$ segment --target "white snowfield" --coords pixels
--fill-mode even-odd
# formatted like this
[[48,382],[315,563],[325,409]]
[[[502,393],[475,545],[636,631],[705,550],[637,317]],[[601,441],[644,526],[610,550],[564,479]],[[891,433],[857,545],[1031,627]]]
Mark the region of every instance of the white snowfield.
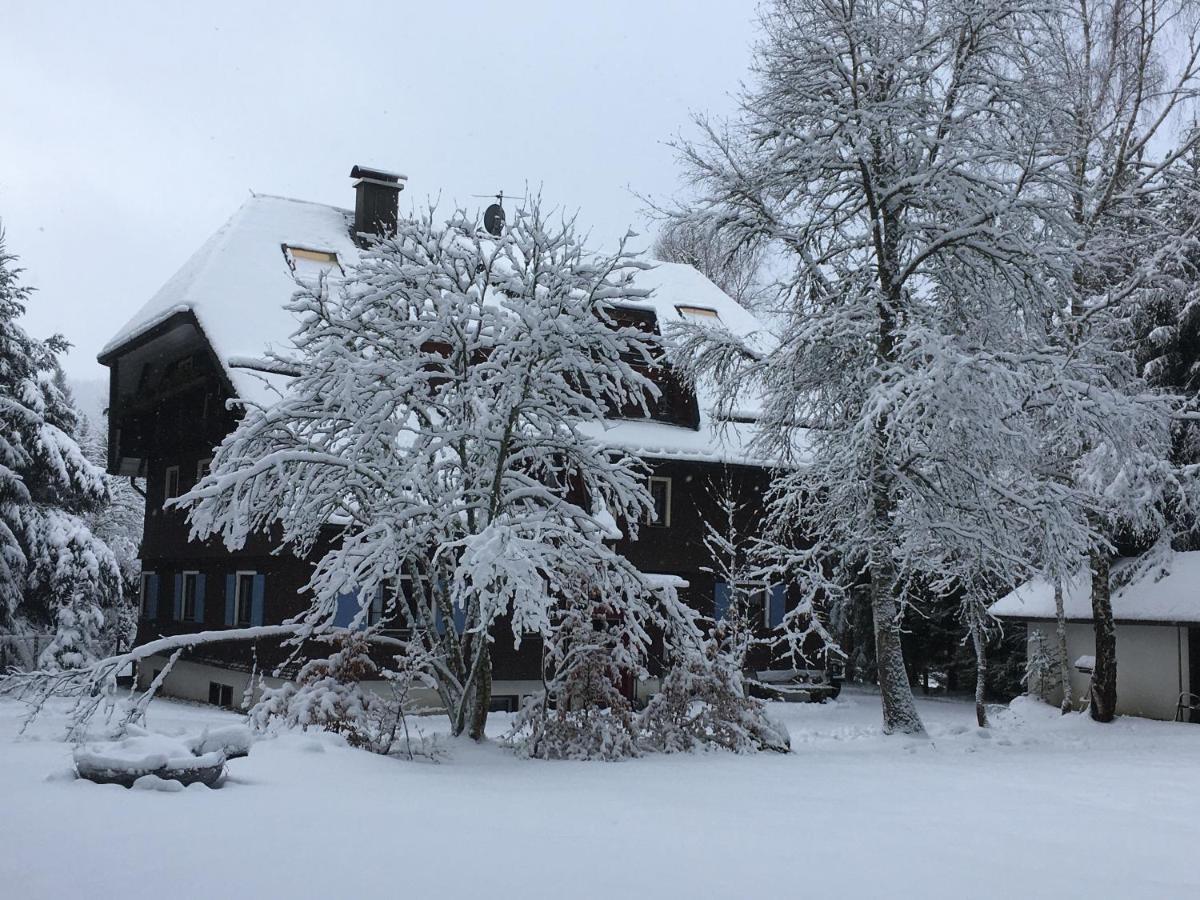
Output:
[[[723,753],[648,757],[616,764],[522,761],[497,745],[450,744],[441,763],[384,758],[348,748],[332,735],[289,734],[255,743],[248,758],[230,761],[226,785],[215,791],[198,785],[176,793],[130,790],[71,779],[71,746],[60,741],[63,720],[49,715],[24,738],[15,737],[22,707],[0,699],[0,895],[25,900],[79,896],[107,900],[247,898],[506,898],[570,900],[609,898],[1055,898],[1200,898],[1196,813],[1200,806],[1200,727],[1124,718],[1107,727],[1024,699],[997,713],[993,729],[975,729],[972,706],[958,701],[917,701],[933,741],[882,737],[877,696],[849,689],[833,704],[772,706],[793,734],[793,754],[740,757]],[[147,724],[160,733],[190,734],[237,720],[231,713],[155,700]],[[441,727],[440,719],[416,721],[427,733]],[[491,720],[492,734],[504,731],[504,716]]]
[[[1173,553],[1164,567],[1150,568],[1122,586],[1124,562],[1113,566],[1112,604],[1114,617],[1118,622],[1200,623],[1200,551]],[[1020,619],[1055,619],[1054,585],[1042,579],[1034,579],[1022,585],[996,602],[991,608],[992,614]],[[1066,619],[1092,621],[1090,572],[1082,570],[1064,585],[1064,610]]]
[[[109,341],[100,355],[114,351],[180,312],[192,312],[235,389],[242,398],[264,405],[274,402],[287,378],[283,373],[258,371],[248,365],[273,351],[289,356],[292,336],[299,325],[293,313],[284,308],[298,288],[285,254],[285,246],[335,253],[341,270],[330,269],[332,280],[359,261],[359,251],[350,236],[353,214],[337,207],[267,195],[255,195],[246,201]],[[700,430],[647,422],[610,421],[604,429],[595,429],[606,443],[647,457],[737,463],[763,462],[748,447],[754,426],[744,422],[716,422],[710,414],[714,402],[710,392],[701,384],[697,392],[701,415]],[[648,260],[653,266],[636,275],[636,287],[652,292],[644,301],[629,305],[655,310],[661,331],[686,320],[678,307],[696,306],[716,311],[721,326],[742,337],[757,335],[751,342],[762,350],[768,333],[761,322],[691,266]],[[747,396],[738,411],[748,417],[758,415],[759,399]]]

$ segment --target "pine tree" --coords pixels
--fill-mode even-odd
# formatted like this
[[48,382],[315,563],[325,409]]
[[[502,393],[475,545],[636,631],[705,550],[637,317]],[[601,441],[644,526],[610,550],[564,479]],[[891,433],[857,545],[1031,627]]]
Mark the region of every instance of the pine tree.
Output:
[[17,322],[32,294],[31,289],[21,283],[15,257],[5,252],[3,235],[0,231],[0,628],[6,632],[55,631],[54,643],[42,653],[42,666],[79,666],[103,651],[99,646],[104,610],[113,606],[120,593],[120,575],[111,550],[91,532],[84,517],[109,500],[105,474],[89,462],[72,436],[78,420],[60,377],[56,378],[57,356],[69,347],[60,335],[41,342],[29,336]]

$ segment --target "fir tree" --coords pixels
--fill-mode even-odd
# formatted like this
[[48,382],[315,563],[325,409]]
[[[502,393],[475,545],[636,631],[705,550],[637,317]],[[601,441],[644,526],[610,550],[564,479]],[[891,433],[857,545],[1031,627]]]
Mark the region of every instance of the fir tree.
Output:
[[56,378],[57,356],[69,347],[60,335],[43,341],[32,338],[17,322],[31,296],[31,289],[21,283],[15,257],[7,253],[0,232],[0,629],[8,633],[53,630],[56,639],[42,654],[41,665],[78,666],[98,655],[104,610],[120,596],[120,575],[112,551],[89,530],[85,517],[109,499],[105,474],[89,462],[73,436],[78,420],[60,376]]

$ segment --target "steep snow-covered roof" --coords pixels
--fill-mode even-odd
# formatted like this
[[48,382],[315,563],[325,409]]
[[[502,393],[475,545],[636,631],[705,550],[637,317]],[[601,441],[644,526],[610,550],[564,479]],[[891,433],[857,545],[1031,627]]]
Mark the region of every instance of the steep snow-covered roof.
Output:
[[[1200,622],[1200,551],[1174,553],[1164,567],[1154,567],[1138,575],[1126,585],[1112,592],[1113,617],[1118,621],[1171,622]],[[1000,599],[991,608],[992,614],[1017,619],[1051,619],[1056,616],[1053,585],[1042,579],[1034,579],[1022,585]],[[1090,572],[1085,568],[1064,584],[1064,609],[1067,620],[1092,620]],[[1113,584],[1121,584],[1123,571],[1131,562],[1121,562],[1113,567]]]
[[267,381],[260,375],[231,365],[231,360],[262,357],[268,349],[285,349],[298,323],[285,307],[297,287],[283,250],[284,244],[334,252],[343,266],[357,261],[357,248],[350,236],[351,213],[331,206],[265,195],[252,196],[110,340],[101,352],[102,357],[138,337],[178,312],[189,311],[194,315],[240,396],[259,401],[268,399]]
[[[350,235],[353,214],[337,207],[267,195],[254,195],[247,201],[109,341],[100,354],[104,358],[180,312],[192,312],[239,395],[254,402],[270,402],[284,377],[251,370],[239,362],[261,358],[268,349],[286,352],[298,323],[285,306],[297,288],[283,249],[285,245],[335,253],[343,269],[356,264],[359,252]],[[712,397],[702,384],[697,390],[702,424],[699,431],[657,422],[613,420],[594,430],[607,442],[647,457],[738,463],[760,462],[747,449],[754,426],[744,423],[717,424],[711,420]],[[677,306],[693,306],[715,310],[722,326],[741,336],[763,331],[761,322],[691,266],[656,262],[654,267],[636,274],[636,286],[653,290],[649,297],[633,305],[655,310],[661,330],[685,320]],[[756,412],[756,403],[747,402],[745,412]]]

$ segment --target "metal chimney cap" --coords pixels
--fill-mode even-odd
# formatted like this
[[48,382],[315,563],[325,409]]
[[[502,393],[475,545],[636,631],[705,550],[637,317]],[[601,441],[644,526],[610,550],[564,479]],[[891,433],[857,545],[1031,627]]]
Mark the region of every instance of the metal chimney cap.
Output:
[[394,173],[379,169],[361,165],[354,165],[350,174],[350,178],[361,179],[365,178],[374,181],[378,181],[390,183],[394,183],[407,180],[407,176],[402,174]]

